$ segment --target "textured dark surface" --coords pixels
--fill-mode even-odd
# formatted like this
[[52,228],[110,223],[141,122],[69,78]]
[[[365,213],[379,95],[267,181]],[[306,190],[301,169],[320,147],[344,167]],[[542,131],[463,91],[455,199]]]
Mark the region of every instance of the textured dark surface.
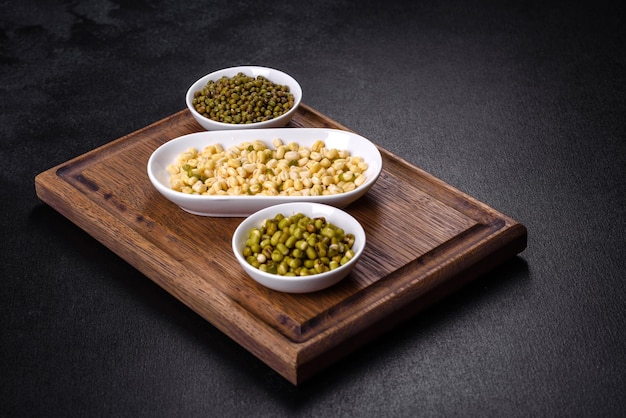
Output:
[[[0,409],[1,416],[258,416],[385,416],[616,416],[626,414],[626,307],[626,20],[621,2],[463,1],[274,2],[54,1],[0,2],[0,156],[1,172]],[[519,256],[300,387],[294,387],[36,197],[33,178],[39,173],[184,108],[184,91],[197,78],[213,70],[240,64],[265,65],[287,71],[302,83],[305,103],[527,226],[529,233],[528,248]]]

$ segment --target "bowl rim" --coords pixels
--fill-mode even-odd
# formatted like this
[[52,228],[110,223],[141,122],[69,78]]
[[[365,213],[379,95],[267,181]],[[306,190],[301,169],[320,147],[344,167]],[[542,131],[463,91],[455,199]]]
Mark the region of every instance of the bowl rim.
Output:
[[[241,125],[241,129],[256,129],[284,119],[291,118],[298,108],[302,101],[303,93],[301,85],[293,76],[281,70],[270,67],[254,65],[242,65],[230,67],[220,69],[207,74],[199,78],[190,85],[185,95],[185,100],[187,107],[195,118],[200,118],[208,123],[217,127],[232,129]],[[213,79],[217,79],[229,73],[235,74],[239,72],[245,72],[247,71],[257,72],[264,71],[278,73],[283,77],[290,81],[289,87],[291,92],[294,96],[294,105],[289,111],[275,118],[266,121],[256,122],[248,124],[232,124],[216,121],[201,115],[195,108],[192,103],[193,95],[200,87],[206,85],[209,80]],[[275,81],[268,78],[271,82],[275,83]]]
[[[365,230],[359,221],[350,214],[342,209],[321,203],[309,202],[293,202],[269,206],[258,211],[245,218],[237,227],[233,233],[231,239],[232,251],[244,270],[251,270],[262,277],[279,282],[290,283],[297,281],[304,283],[309,283],[313,281],[322,281],[327,278],[352,269],[360,258],[366,246],[367,240]],[[317,209],[330,210],[337,213],[341,213],[345,217],[359,230],[359,234],[362,238],[356,251],[354,257],[345,264],[334,270],[307,276],[285,276],[264,272],[254,267],[247,262],[243,256],[239,247],[239,238],[248,230],[258,223],[251,224],[251,218],[259,218],[259,223],[268,218],[270,213],[276,214],[283,209],[293,208],[294,207],[303,207],[308,209],[313,212]],[[351,231],[352,234],[357,231]]]

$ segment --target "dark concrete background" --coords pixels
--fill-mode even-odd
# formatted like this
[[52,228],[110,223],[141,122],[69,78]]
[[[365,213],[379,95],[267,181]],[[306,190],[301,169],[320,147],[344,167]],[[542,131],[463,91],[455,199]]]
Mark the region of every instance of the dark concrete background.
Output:
[[[0,1],[0,161],[1,167],[0,416],[502,416],[617,416],[625,414],[626,228],[626,22],[622,1],[322,1],[318,2],[136,1]],[[41,172],[183,109],[186,87],[206,72],[241,64],[265,65],[287,71],[303,84],[304,102],[416,165],[528,226],[528,249],[515,258],[297,389],[35,196],[34,177]]]

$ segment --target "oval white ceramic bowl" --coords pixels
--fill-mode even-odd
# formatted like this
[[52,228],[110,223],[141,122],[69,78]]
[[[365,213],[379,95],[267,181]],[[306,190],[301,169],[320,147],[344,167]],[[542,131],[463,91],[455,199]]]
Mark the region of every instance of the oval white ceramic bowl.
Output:
[[[369,140],[359,135],[347,131],[321,128],[274,128],[270,129],[200,132],[186,135],[170,140],[155,150],[149,159],[147,167],[149,179],[157,190],[165,197],[186,211],[198,215],[220,217],[240,217],[247,216],[263,208],[278,204],[298,201],[322,203],[341,208],[346,206],[362,196],[371,188],[378,178],[382,169],[382,159],[378,148]],[[170,175],[166,168],[183,152],[192,147],[201,150],[210,145],[219,143],[225,148],[247,141],[263,140],[271,147],[274,138],[281,138],[284,143],[295,142],[302,146],[310,147],[316,140],[323,140],[327,148],[347,149],[352,156],[361,156],[368,165],[365,183],[352,191],[334,195],[314,196],[224,196],[192,195],[173,190],[170,186]]]
[[[293,77],[279,70],[266,67],[254,66],[237,66],[216,71],[206,75],[199,79],[191,85],[186,94],[186,103],[188,108],[195,119],[204,129],[211,130],[228,130],[251,129],[282,127],[288,124],[291,120],[302,100],[302,90],[300,85]],[[287,112],[276,118],[266,121],[248,124],[231,124],[214,121],[198,113],[192,102],[195,92],[200,90],[211,80],[216,81],[223,76],[232,77],[240,72],[252,77],[263,76],[273,83],[288,86],[294,97],[294,106]]]
[[[322,290],[335,284],[343,279],[350,273],[361,256],[366,244],[366,236],[363,228],[357,220],[346,212],[335,207],[322,204],[301,202],[295,202],[268,207],[257,212],[248,217],[238,226],[233,235],[232,241],[233,251],[239,263],[249,276],[262,285],[277,291],[291,293],[307,293]],[[287,217],[298,213],[302,213],[312,218],[323,216],[328,221],[344,229],[345,232],[354,234],[355,242],[352,248],[355,253],[354,257],[347,263],[337,269],[327,272],[314,275],[290,277],[267,273],[252,266],[247,262],[242,253],[251,228],[260,226],[264,220],[272,218],[280,213]]]

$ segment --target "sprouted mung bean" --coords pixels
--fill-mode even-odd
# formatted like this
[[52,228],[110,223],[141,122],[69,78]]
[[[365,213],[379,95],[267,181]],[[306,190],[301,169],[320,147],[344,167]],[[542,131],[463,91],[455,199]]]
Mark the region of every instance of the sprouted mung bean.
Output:
[[262,271],[283,276],[307,276],[331,271],[345,264],[353,258],[355,254],[353,247],[356,238],[353,234],[347,233],[341,228],[329,222],[323,217],[311,218],[301,213],[286,217],[282,214],[278,214],[272,218],[264,220],[261,226],[250,229],[242,254],[249,264]]
[[324,142],[320,140],[314,142],[311,147],[301,146],[294,142],[286,144],[280,139],[273,139],[273,148],[268,147],[265,142],[258,140],[244,142],[225,149],[219,144],[212,144],[199,151],[193,147],[179,155],[174,163],[168,166],[171,188],[182,193],[203,195],[264,196],[311,196],[334,195],[354,190],[365,182],[365,172],[368,166],[362,157],[350,155],[349,151],[326,147]]

